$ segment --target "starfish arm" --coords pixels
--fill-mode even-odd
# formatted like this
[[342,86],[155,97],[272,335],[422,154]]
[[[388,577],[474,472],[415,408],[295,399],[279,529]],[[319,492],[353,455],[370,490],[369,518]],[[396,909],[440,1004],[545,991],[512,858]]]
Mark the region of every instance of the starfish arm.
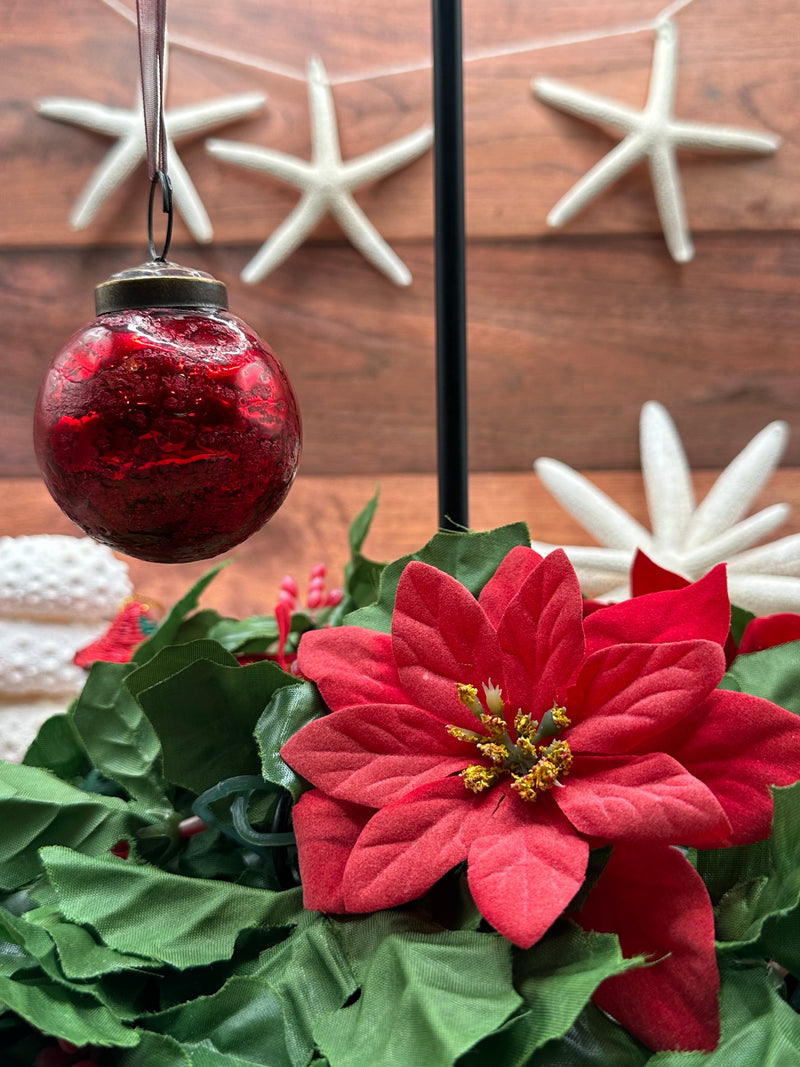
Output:
[[164,118],[168,136],[174,139],[213,128],[231,122],[260,110],[266,102],[266,96],[261,93],[244,93],[187,106],[166,112]]
[[556,228],[565,224],[577,214],[590,202],[643,158],[646,153],[646,143],[640,134],[629,134],[576,182],[551,210],[547,217],[547,224]]
[[208,215],[187,171],[170,141],[168,145],[167,156],[172,184],[175,209],[182,217],[194,239],[201,243],[208,243],[213,238],[213,229]]
[[343,164],[340,170],[341,178],[348,189],[355,189],[368,182],[378,180],[414,161],[428,150],[433,142],[433,127],[428,124],[406,136]]
[[143,133],[141,137],[131,135],[117,142],[110,150],[98,166],[73,207],[69,220],[73,229],[78,230],[87,227],[96,216],[101,206],[118,185],[134,172],[145,156]]
[[684,199],[674,149],[671,143],[662,141],[652,147],[648,155],[649,168],[658,212],[667,246],[673,259],[679,263],[689,262],[693,258],[694,250],[689,232]]
[[776,541],[750,549],[737,555],[729,561],[729,574],[743,573],[800,577],[800,534],[792,534]]
[[729,589],[732,603],[749,611],[758,616],[784,612],[800,613],[800,578],[781,575],[771,575],[732,573],[729,577]]
[[331,201],[330,208],[332,213],[337,219],[352,243],[370,263],[396,284],[400,286],[408,286],[412,279],[410,271],[378,232],[361,209],[348,193],[334,197]]
[[123,109],[110,107],[91,101],[57,97],[41,99],[36,105],[38,112],[48,118],[76,125],[92,131],[116,138],[128,134],[137,122],[139,116]]
[[314,187],[314,168],[305,161],[284,153],[251,144],[220,139],[210,138],[205,143],[206,150],[217,159],[252,170],[267,173],[281,181],[307,191]]
[[699,150],[741,152],[767,155],[774,153],[782,143],[780,136],[744,128],[676,120],[672,120],[668,126],[673,143],[683,148]]
[[650,533],[589,480],[559,461],[545,457],[536,460],[534,464],[535,471],[551,494],[581,525],[599,541],[609,548],[632,551],[641,546],[646,552],[652,541]]
[[676,25],[670,20],[663,20],[657,25],[651,75],[646,111],[666,117],[671,113],[675,93],[678,56],[678,35]]
[[627,575],[632,561],[632,550],[620,550],[594,546],[558,546],[532,540],[531,545],[534,550],[544,555],[549,554],[557,548],[563,548],[573,566],[585,568],[593,568],[607,573],[609,578],[618,579],[620,575]]
[[294,209],[273,233],[242,271],[241,278],[246,284],[254,284],[261,280],[301,245],[326,212],[327,205],[323,197],[313,195],[304,195]]
[[722,472],[693,515],[686,542],[688,548],[697,547],[726,530],[746,513],[778,465],[788,441],[789,427],[784,421],[774,421],[759,432]]
[[338,168],[342,163],[338,131],[338,127],[330,83],[324,65],[319,57],[312,57],[307,63],[308,90],[312,141],[312,158],[316,164],[326,167]]
[[563,547],[566,554],[575,569],[583,594],[593,598],[624,599],[630,595],[625,584],[617,596],[621,578],[627,579],[632,563],[632,552],[627,552],[601,548],[577,546],[559,546],[533,541],[531,547],[543,555],[547,555],[557,547]]
[[665,408],[656,402],[648,402],[643,406],[640,419],[640,456],[648,510],[651,520],[651,527],[656,548],[678,550],[682,547],[694,507],[694,495],[690,470],[680,437],[674,423]]
[[686,570],[694,576],[699,576],[716,563],[730,559],[734,555],[752,546],[779,528],[786,520],[790,512],[789,506],[785,504],[776,504],[765,509],[735,525],[712,540],[694,549],[683,557]]
[[532,80],[531,87],[535,95],[546,104],[564,112],[594,123],[629,133],[638,129],[641,122],[641,112],[602,95],[574,87],[557,79],[541,77]]

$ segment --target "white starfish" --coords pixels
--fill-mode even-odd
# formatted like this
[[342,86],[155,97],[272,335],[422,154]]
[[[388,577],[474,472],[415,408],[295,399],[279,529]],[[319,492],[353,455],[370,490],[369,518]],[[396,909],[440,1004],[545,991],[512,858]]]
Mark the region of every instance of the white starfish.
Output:
[[[631,596],[627,578],[636,550],[641,548],[657,565],[695,581],[720,561],[728,563],[728,582],[732,603],[758,614],[800,610],[800,533],[752,548],[776,530],[789,517],[789,505],[776,503],[745,519],[748,510],[777,465],[788,441],[788,426],[779,420],[768,424],[723,471],[701,503],[696,507],[690,470],[678,432],[665,408],[651,401],[641,409],[640,446],[643,479],[652,532],[646,529],[586,478],[554,459],[540,457],[533,466],[548,490],[577,521],[605,547],[566,547],[586,595],[614,602]],[[544,554],[557,546],[533,542],[533,547]]]
[[[36,108],[46,117],[80,126],[116,139],[115,143],[98,166],[73,207],[69,220],[73,230],[83,229],[90,224],[109,195],[134,172],[146,157],[145,129],[140,91],[137,104],[130,110],[103,105],[94,101],[56,97],[39,100]],[[260,93],[244,93],[182,107],[164,113],[167,141],[166,162],[173,189],[174,208],[182,217],[195,240],[205,243],[212,239],[213,231],[208,214],[174,146],[175,141],[210,130],[250,114],[263,107],[267,97]]]
[[241,272],[242,281],[253,284],[266,276],[304,242],[324,215],[329,212],[335,217],[352,243],[364,257],[396,284],[405,286],[411,283],[411,273],[374,227],[352,196],[353,190],[384,177],[414,160],[430,148],[433,138],[432,126],[427,125],[404,137],[347,162],[342,161],[336,117],[330,83],[322,61],[315,57],[308,61],[307,70],[312,142],[312,162],[277,151],[253,145],[214,139],[207,141],[208,151],[216,158],[268,174],[301,190],[303,195],[297,205]]
[[625,134],[624,139],[577,181],[548,214],[547,223],[560,228],[610,185],[643,159],[648,161],[659,216],[669,252],[677,262],[686,262],[692,259],[694,251],[687,223],[685,206],[676,158],[676,148],[770,154],[781,144],[778,136],[735,127],[678,120],[672,114],[677,75],[678,39],[676,27],[670,20],[664,20],[657,26],[649,92],[644,110],[637,110],[595,93],[575,88],[556,80],[538,77],[531,82],[536,96],[549,105],[598,125],[610,127]]

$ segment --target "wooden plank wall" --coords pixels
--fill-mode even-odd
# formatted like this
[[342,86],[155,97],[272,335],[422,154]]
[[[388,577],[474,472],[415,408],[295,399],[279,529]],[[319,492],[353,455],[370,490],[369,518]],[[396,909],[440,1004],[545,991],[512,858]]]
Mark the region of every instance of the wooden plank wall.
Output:
[[[785,417],[796,427],[789,460],[800,463],[800,379],[795,369],[800,303],[797,298],[800,157],[796,1],[697,0],[677,15],[681,61],[675,112],[685,118],[772,130],[785,140],[774,158],[681,154],[681,171],[697,253],[691,265],[674,265],[661,239],[646,167],[637,168],[560,233],[545,232],[548,208],[614,143],[603,131],[542,106],[529,92],[532,75],[555,76],[639,106],[645,101],[653,34],[640,33],[465,63],[470,349],[471,463],[474,470],[527,470],[535,456],[548,453],[585,468],[635,467],[637,411],[647,398],[664,401],[678,421],[697,465],[719,466],[770,418]],[[417,472],[434,470],[431,155],[356,195],[360,205],[411,268],[415,282],[399,290],[366,264],[330,220],[273,275],[252,288],[241,284],[237,273],[298,199],[293,189],[207,157],[201,137],[178,147],[212,218],[216,238],[209,248],[195,246],[179,222],[173,258],[213,271],[230,285],[231,307],[269,340],[291,371],[304,412],[306,442],[303,471],[310,474]],[[77,234],[67,224],[68,211],[110,144],[107,138],[38,116],[34,101],[52,95],[83,97],[126,108],[134,101],[137,57],[134,28],[100,0],[5,0],[5,28],[0,48],[0,146],[3,168],[0,238],[2,281],[2,474],[34,475],[28,417],[42,371],[64,340],[92,314],[92,287],[113,271],[145,259],[146,179],[142,170],[110,197],[94,224]],[[427,64],[431,15],[426,0],[387,6],[382,0],[170,0],[170,32],[302,70],[308,55],[320,54],[332,78],[395,64]],[[219,136],[262,144],[308,159],[310,135],[305,84],[175,46],[171,49],[168,101],[171,107],[253,89],[270,96],[263,113],[219,132]],[[639,21],[656,14],[659,0],[464,0],[466,51]],[[343,153],[349,159],[417,128],[430,117],[430,70],[424,69],[335,87]]]
[[[720,468],[769,420],[784,417],[794,430],[785,463],[800,466],[800,377],[797,372],[800,154],[796,0],[696,0],[677,13],[681,55],[675,112],[683,118],[770,130],[784,139],[778,153],[767,158],[680,153],[680,168],[697,255],[689,265],[673,264],[662,241],[647,170],[640,165],[559,233],[546,230],[546,212],[615,142],[601,130],[547,108],[531,95],[534,75],[557,77],[639,107],[646,97],[652,53],[651,31],[580,41],[583,32],[652,20],[660,0],[464,0],[470,423],[470,461],[473,472],[527,473],[536,455],[552,455],[587,471],[638,467],[637,423],[642,402],[657,398],[671,409],[695,467]],[[226,280],[232,309],[268,339],[290,371],[303,411],[306,442],[300,480],[362,476],[365,484],[413,475],[429,481],[435,467],[433,274],[431,154],[356,195],[359,204],[412,270],[413,285],[398,289],[366,263],[329,219],[279,270],[254,287],[242,284],[237,274],[298,200],[294,191],[266,176],[231,167],[209,157],[200,136],[177,146],[214,223],[214,243],[196,246],[179,219],[172,256]],[[29,417],[43,369],[67,337],[93,315],[92,288],[111,273],[146,259],[146,179],[143,168],[111,196],[90,228],[74,233],[67,223],[70,208],[111,144],[104,136],[42,118],[33,105],[47,96],[79,97],[127,108],[134,102],[138,60],[134,27],[122,16],[133,0],[3,0],[4,31],[0,40],[0,260],[1,478],[36,479]],[[305,83],[259,69],[259,61],[274,61],[302,71],[309,55],[320,54],[332,79],[365,74],[334,89],[344,159],[363,154],[430,121],[430,8],[427,0],[390,4],[382,0],[170,0],[169,107],[255,90],[269,94],[264,111],[217,133],[308,158],[311,140]],[[197,51],[178,43],[186,38],[256,60],[254,67]],[[548,49],[503,48],[556,35],[572,38]],[[369,75],[391,65],[413,70]]]

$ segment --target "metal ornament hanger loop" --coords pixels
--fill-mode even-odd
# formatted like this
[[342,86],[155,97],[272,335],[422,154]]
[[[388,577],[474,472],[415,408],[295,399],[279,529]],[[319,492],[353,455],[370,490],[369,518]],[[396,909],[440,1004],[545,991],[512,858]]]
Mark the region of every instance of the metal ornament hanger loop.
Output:
[[[167,174],[161,170],[157,170],[151,184],[148,208],[148,237],[149,249],[152,260],[156,262],[165,262],[170,247],[173,229],[174,213],[172,184]],[[156,185],[160,185],[162,193],[162,210],[167,216],[167,227],[162,250],[160,254],[157,252],[154,238],[154,221],[153,216]]]

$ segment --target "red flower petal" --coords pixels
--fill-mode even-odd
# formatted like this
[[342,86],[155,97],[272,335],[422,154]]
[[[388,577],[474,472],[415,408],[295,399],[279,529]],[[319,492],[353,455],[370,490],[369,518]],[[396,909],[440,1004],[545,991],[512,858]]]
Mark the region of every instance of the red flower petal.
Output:
[[482,685],[490,679],[497,685],[502,684],[503,663],[495,631],[478,602],[466,588],[450,576],[428,565],[413,560],[405,569],[399,582],[392,624],[393,650],[401,685],[406,694],[406,701],[426,709],[446,723],[453,723],[470,728],[475,726],[475,716],[458,700],[457,684],[473,684],[482,696]]
[[730,833],[730,823],[712,791],[690,774],[674,759],[662,752],[631,757],[577,757],[563,788],[554,789],[552,796],[559,808],[577,830],[589,836],[614,841],[673,844],[701,847],[716,843]]
[[475,754],[474,746],[452,739],[440,721],[425,711],[408,705],[379,705],[336,712],[307,724],[282,747],[281,756],[299,773],[331,796],[378,808],[398,798],[400,794],[425,783],[461,770],[471,762]]
[[698,581],[680,589],[652,593],[636,597],[593,613],[585,620],[587,654],[610,645],[629,641],[666,642],[699,639],[712,641],[722,646],[726,641],[730,626],[730,609],[725,565],[720,564]]
[[506,656],[505,678],[509,690],[504,695],[513,708],[521,707],[538,719],[556,702],[563,701],[568,683],[583,655],[583,636],[582,603],[578,580],[573,567],[562,550],[558,549],[548,555],[528,577],[515,598],[509,603],[497,631],[501,646]]
[[722,805],[733,827],[732,833],[720,844],[731,845],[748,843],[765,838],[770,833],[773,805],[769,785],[789,785],[800,779],[800,717],[761,698],[733,691],[714,691],[698,708],[687,723],[680,724],[656,741],[659,747],[671,754],[690,772],[708,785]]
[[[555,807],[542,798],[533,805],[513,796],[507,796],[486,821],[486,832],[473,841],[468,851],[468,882],[475,901],[482,914],[503,936],[526,949],[539,940],[569,904],[583,883],[589,852],[589,844],[576,834]],[[519,805],[529,804],[530,811],[520,811]]]
[[604,981],[594,995],[595,1002],[654,1050],[675,1049],[712,1050],[719,1041],[718,976],[714,944],[714,930],[712,906],[701,878],[679,851],[670,847],[616,845],[610,860],[576,920],[587,929],[618,934],[624,955],[646,954],[657,961],[652,966],[636,969]]
[[499,795],[494,789],[478,797],[468,791],[459,777],[452,777],[423,786],[377,812],[365,827],[350,856],[345,874],[345,901],[348,911],[365,912],[386,908],[405,903],[420,896],[448,871],[466,858],[468,846],[475,833],[471,826],[496,805]]
[[800,639],[800,615],[792,613],[780,613],[769,616],[753,619],[744,630],[738,652],[742,654],[759,651]]
[[297,840],[300,871],[303,887],[304,906],[307,910],[340,913],[345,911],[343,891],[343,877],[346,864],[352,849],[363,827],[373,813],[371,809],[333,799],[318,790],[311,790],[300,798],[292,812],[292,821]]
[[407,698],[400,688],[393,658],[390,635],[363,628],[345,626],[306,632],[302,637],[298,651],[298,666],[303,676],[316,682],[325,701],[332,710],[337,711],[347,707],[376,704],[407,704]]
[[567,695],[567,713],[573,724],[567,736],[573,749],[598,754],[609,754],[652,750],[651,739],[692,713],[719,682],[725,670],[724,654],[718,645],[707,641],[687,641],[662,644],[619,644],[596,652],[584,662],[574,686]]
[[631,569],[630,580],[632,596],[637,597],[658,591],[673,590],[684,588],[690,584],[689,580],[658,565],[640,550],[636,551]]
[[496,627],[511,600],[519,592],[520,588],[532,572],[542,561],[543,557],[532,549],[524,546],[518,546],[510,551],[479,595],[479,601],[492,624]]

